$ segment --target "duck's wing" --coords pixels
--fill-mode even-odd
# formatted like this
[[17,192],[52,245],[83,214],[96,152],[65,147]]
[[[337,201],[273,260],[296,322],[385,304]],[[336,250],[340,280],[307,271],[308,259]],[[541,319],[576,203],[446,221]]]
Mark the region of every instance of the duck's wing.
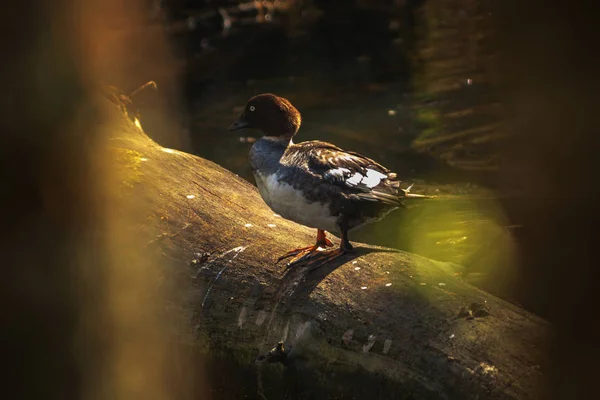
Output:
[[328,143],[317,141],[310,141],[293,145],[288,153],[290,157],[294,158],[295,162],[303,164],[309,172],[324,183],[339,188],[346,197],[356,200],[385,203],[394,206],[402,206],[402,200],[406,192],[400,188],[400,181],[396,179],[396,174],[380,164],[369,158],[354,152],[347,151]]

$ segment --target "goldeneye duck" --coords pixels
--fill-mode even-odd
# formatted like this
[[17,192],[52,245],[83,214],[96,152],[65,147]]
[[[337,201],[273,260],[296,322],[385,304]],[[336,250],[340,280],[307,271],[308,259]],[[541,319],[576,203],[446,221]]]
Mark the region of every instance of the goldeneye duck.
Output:
[[[317,229],[316,245],[292,250],[279,258],[277,262],[293,256],[287,267],[300,264],[321,265],[353,249],[347,235],[350,230],[380,219],[395,209],[402,206],[405,198],[428,198],[425,196],[409,193],[412,186],[402,190],[395,174],[375,161],[357,153],[343,150],[335,145],[320,141],[309,141],[295,144],[292,140],[301,126],[301,114],[287,99],[271,94],[261,94],[251,98],[247,103],[241,117],[229,127],[230,131],[250,128],[262,131],[264,136],[255,142],[250,151],[249,160],[260,194],[267,205],[275,212],[285,218],[308,227]],[[323,250],[327,247],[333,247],[333,243],[326,237],[326,231],[338,233],[342,239],[339,248],[334,250]]]

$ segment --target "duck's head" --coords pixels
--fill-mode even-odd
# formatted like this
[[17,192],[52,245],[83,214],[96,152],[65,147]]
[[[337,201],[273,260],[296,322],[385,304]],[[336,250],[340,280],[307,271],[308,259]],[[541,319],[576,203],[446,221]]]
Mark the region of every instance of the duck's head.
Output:
[[251,98],[247,103],[241,116],[229,128],[230,131],[234,131],[247,128],[257,129],[263,132],[265,136],[274,137],[289,140],[296,134],[301,124],[301,116],[299,112],[287,99],[271,94],[261,94]]

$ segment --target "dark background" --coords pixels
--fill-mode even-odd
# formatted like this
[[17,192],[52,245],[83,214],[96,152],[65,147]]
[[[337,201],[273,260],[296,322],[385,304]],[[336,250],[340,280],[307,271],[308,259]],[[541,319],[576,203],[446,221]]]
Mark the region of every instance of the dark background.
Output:
[[[322,139],[376,158],[407,179],[448,193],[477,194],[478,187],[492,190],[503,215],[464,209],[464,220],[487,218],[507,228],[516,247],[518,275],[503,286],[489,288],[552,321],[555,333],[548,387],[553,398],[593,398],[598,368],[597,243],[597,70],[596,9],[574,3],[446,0],[408,1],[391,2],[291,2],[294,8],[277,11],[240,10],[236,2],[148,2],[147,25],[165,24],[172,62],[152,58],[154,46],[134,48],[118,74],[108,67],[99,74],[102,81],[130,91],[151,79],[159,83],[159,92],[142,92],[136,100],[146,130],[162,145],[189,151],[211,159],[251,181],[244,158],[251,144],[246,137],[228,136],[224,131],[248,97],[269,90],[290,98],[303,114],[302,140]],[[77,261],[73,243],[86,231],[88,250],[98,244],[93,232],[102,226],[92,166],[94,132],[72,122],[73,113],[91,93],[79,52],[64,44],[65,35],[56,31],[72,5],[67,2],[20,1],[3,10],[2,138],[3,226],[3,316],[2,341],[7,395],[18,389],[24,398],[80,398],[81,378],[77,356],[69,350],[76,325],[83,279],[74,269]],[[356,239],[408,249],[407,235],[400,232],[390,243],[376,234],[412,217],[400,216]],[[449,260],[467,251],[475,257],[482,243],[472,247],[440,250],[424,255]],[[128,21],[115,18],[115,29],[124,29]],[[170,114],[151,113],[166,104]],[[102,269],[102,256],[91,258]]]

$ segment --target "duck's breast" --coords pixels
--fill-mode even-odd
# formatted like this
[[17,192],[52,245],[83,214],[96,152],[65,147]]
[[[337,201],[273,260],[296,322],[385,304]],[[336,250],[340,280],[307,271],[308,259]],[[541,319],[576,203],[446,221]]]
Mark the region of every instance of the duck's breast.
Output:
[[261,195],[265,202],[275,212],[285,218],[306,226],[329,231],[338,231],[336,224],[337,218],[331,215],[330,206],[328,202],[312,202],[307,199],[302,190],[294,188],[293,186],[283,181],[280,176],[276,173],[265,175],[255,171],[255,176],[258,188]]
[[266,204],[270,206],[270,198],[268,189],[265,182],[265,178],[264,175],[263,175],[258,172],[253,172],[257,186],[257,187],[262,198],[265,202]]

